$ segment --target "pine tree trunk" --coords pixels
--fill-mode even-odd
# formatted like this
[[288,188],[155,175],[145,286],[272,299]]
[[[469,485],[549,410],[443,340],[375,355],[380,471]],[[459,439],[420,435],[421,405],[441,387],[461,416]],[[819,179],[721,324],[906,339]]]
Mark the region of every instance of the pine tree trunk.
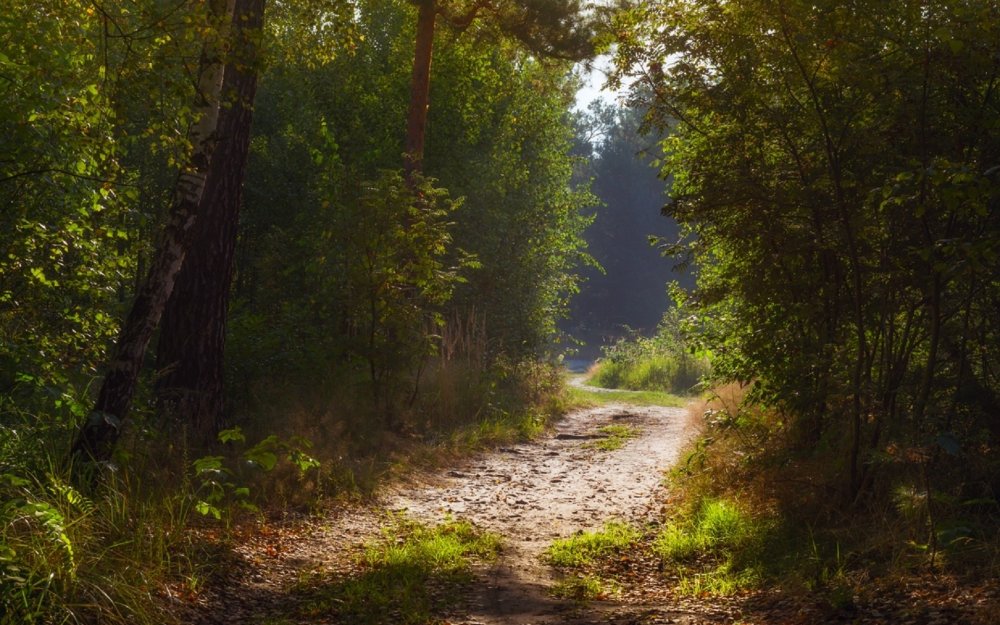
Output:
[[229,298],[232,282],[242,188],[249,150],[253,105],[257,84],[258,41],[263,22],[265,0],[239,0],[233,17],[235,53],[226,67],[222,109],[217,133],[219,142],[214,153],[197,223],[193,230],[190,248],[163,316],[157,350],[157,368],[161,373],[157,386],[159,409],[170,418],[186,425],[192,443],[199,446],[210,444],[222,426],[224,411],[224,351]]
[[437,8],[435,0],[418,0],[418,16],[416,28],[415,48],[411,82],[411,91],[407,121],[404,169],[408,182],[414,173],[422,172],[423,164],[426,125],[428,113],[429,101],[430,75]]
[[[85,462],[105,462],[110,460],[132,401],[147,347],[164,309],[183,261],[205,188],[215,141],[224,75],[223,53],[225,45],[224,28],[220,28],[218,35],[205,42],[200,60],[196,109],[199,121],[189,130],[189,139],[193,148],[189,163],[179,175],[169,216],[147,276],[138,292],[118,337],[111,362],[100,389],[96,404],[82,427],[72,448],[73,458]],[[210,9],[218,24],[229,25],[235,0],[211,0]]]

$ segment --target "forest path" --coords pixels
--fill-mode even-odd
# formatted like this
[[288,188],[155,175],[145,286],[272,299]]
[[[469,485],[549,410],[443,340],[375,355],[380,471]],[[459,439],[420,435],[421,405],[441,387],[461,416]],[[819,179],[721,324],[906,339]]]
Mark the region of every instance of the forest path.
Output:
[[[500,625],[614,623],[638,623],[636,610],[643,612],[642,623],[671,622],[679,615],[662,613],[663,620],[657,621],[655,608],[602,602],[584,605],[551,597],[554,570],[542,561],[542,553],[556,538],[566,538],[579,531],[591,531],[614,519],[640,523],[658,516],[663,498],[663,472],[675,462],[686,439],[686,409],[654,406],[641,407],[617,403],[572,412],[561,419],[547,435],[535,440],[477,456],[450,470],[421,476],[418,481],[397,486],[386,500],[390,508],[431,524],[449,516],[465,519],[504,537],[504,549],[497,563],[479,568],[472,594],[447,622],[470,625]],[[602,450],[593,445],[604,436],[600,428],[611,425],[627,426],[635,435],[616,450]]]

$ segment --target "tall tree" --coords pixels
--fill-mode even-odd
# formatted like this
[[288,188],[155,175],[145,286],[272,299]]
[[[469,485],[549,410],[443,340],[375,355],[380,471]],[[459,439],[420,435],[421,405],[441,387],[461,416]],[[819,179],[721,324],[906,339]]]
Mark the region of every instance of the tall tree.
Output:
[[72,449],[73,457],[83,461],[103,462],[110,459],[132,402],[145,353],[153,333],[158,324],[189,246],[191,229],[197,218],[208,177],[212,154],[215,148],[224,75],[224,61],[227,33],[236,0],[212,0],[208,5],[211,28],[206,28],[198,70],[196,99],[193,107],[198,117],[189,130],[191,153],[188,161],[178,176],[170,212],[149,271],[133,302],[119,335],[95,404],[78,434]]
[[221,426],[224,409],[224,375],[223,364],[226,327],[244,177],[250,144],[250,132],[258,78],[259,44],[266,0],[240,0],[233,14],[233,48],[226,63],[220,116],[217,130],[218,144],[213,155],[197,221],[192,231],[190,247],[163,316],[157,348],[157,368],[160,372],[157,386],[160,408],[187,427],[193,442],[209,443]]

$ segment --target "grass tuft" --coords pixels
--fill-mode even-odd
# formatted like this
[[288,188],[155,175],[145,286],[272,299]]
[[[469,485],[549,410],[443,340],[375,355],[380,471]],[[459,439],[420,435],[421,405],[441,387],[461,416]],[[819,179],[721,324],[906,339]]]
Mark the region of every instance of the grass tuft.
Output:
[[568,576],[558,581],[551,589],[551,593],[557,597],[581,602],[595,600],[607,600],[617,597],[621,592],[621,587],[614,581],[590,574]]
[[358,572],[354,575],[315,586],[310,593],[314,595],[303,610],[303,617],[316,617],[333,614],[342,621],[364,625],[399,623],[414,624],[431,622],[434,616],[454,604],[459,594],[456,590],[472,580],[470,568],[473,561],[490,561],[496,558],[501,548],[500,537],[479,530],[466,521],[449,521],[434,527],[427,527],[398,517],[384,529],[382,538],[368,546],[358,564]]
[[555,540],[545,553],[545,558],[552,565],[562,567],[577,567],[592,564],[598,559],[624,551],[633,545],[640,538],[640,533],[630,525],[619,521],[612,521],[605,524],[601,530],[596,532],[580,532],[568,538]]

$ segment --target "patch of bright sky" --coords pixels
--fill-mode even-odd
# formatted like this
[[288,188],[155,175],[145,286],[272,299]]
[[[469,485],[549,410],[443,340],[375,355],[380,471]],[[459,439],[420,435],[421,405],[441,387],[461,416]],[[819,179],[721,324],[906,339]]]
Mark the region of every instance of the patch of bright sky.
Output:
[[601,55],[594,60],[590,70],[585,69],[582,65],[578,66],[577,70],[583,81],[581,89],[577,92],[574,110],[585,111],[591,103],[597,100],[610,104],[619,102],[625,91],[609,91],[604,89],[608,72],[612,69],[612,55]]

